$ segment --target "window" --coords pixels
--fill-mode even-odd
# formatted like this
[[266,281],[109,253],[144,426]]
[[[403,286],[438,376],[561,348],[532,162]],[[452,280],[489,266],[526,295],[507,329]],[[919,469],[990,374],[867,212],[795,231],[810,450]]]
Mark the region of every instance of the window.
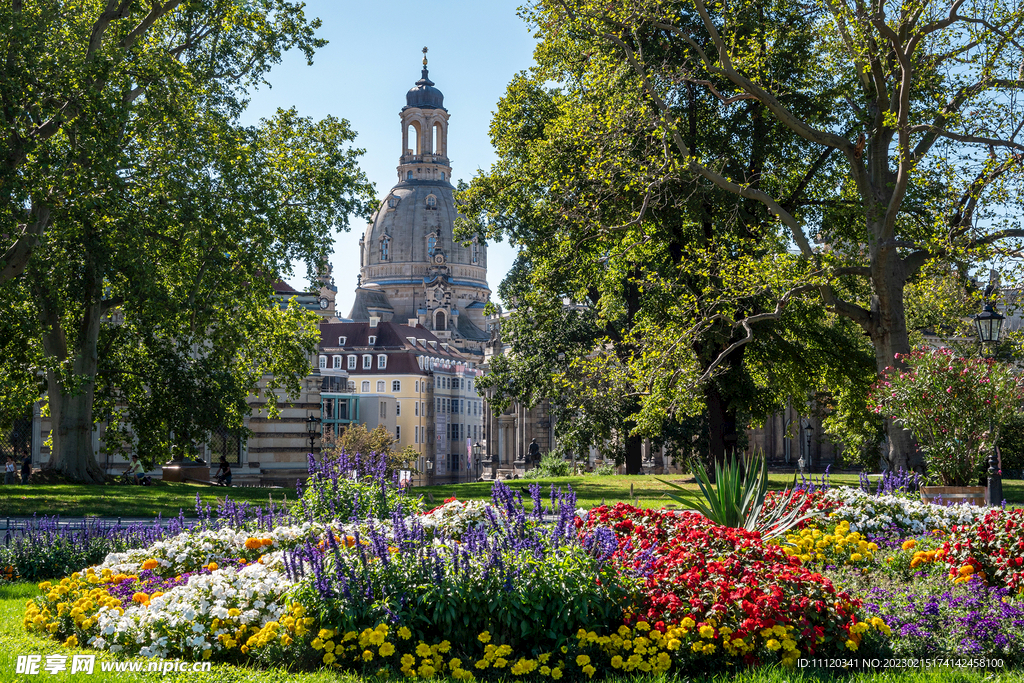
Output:
[[240,456],[242,443],[240,433],[236,430],[228,428],[222,425],[212,431],[208,442],[209,452],[211,462],[219,460],[221,457],[225,457],[229,463],[238,464],[240,461]]
[[445,173],[443,172],[442,171],[441,176],[442,181],[446,180],[445,179]]
[[401,391],[401,382],[398,380],[393,380],[392,383],[392,392],[397,393]]
[[390,260],[390,236],[384,235],[380,241],[380,261],[386,261]]
[[327,367],[327,357],[323,355],[319,356],[319,368],[322,369],[326,369]]
[[380,393],[384,393],[385,389],[385,381],[377,381],[377,386],[376,384],[377,392]]
[[370,391],[370,382],[368,381],[363,381],[361,384],[361,392],[364,393],[369,393]]
[[372,355],[363,355],[363,361],[362,368],[367,370],[372,368]]
[[341,369],[342,365],[342,358],[339,354],[333,357],[333,369]]
[[347,358],[347,369],[352,370],[356,369],[357,361],[357,357],[354,355],[349,355]]
[[426,416],[427,413],[426,408],[426,402],[420,402],[421,407],[420,409],[421,415]]
[[353,381],[349,381],[347,385],[348,389],[348,391],[353,392],[355,392],[356,388],[356,383]]
[[407,176],[407,180],[412,180],[413,178],[413,173],[412,171],[408,171]]
[[401,415],[401,405],[400,401],[396,401],[396,409],[395,413],[397,417]]
[[376,344],[376,336],[369,336],[368,339],[368,345],[373,346]]
[[426,199],[426,205],[428,209],[436,209],[437,201],[435,195],[429,195]]
[[[396,425],[395,432],[395,437],[396,441],[400,441],[401,439],[401,427]],[[397,411],[396,414],[397,416]]]
[[347,341],[347,337],[341,336],[339,339],[338,344],[340,347],[344,347]]
[[398,201],[396,197],[391,195],[388,199],[388,204],[389,208],[395,208],[397,205]]
[[419,393],[420,391],[420,384],[418,380],[416,381],[415,382],[415,393]]
[[437,412],[441,412],[441,400],[443,399],[437,398],[436,399],[436,408]]
[[380,418],[386,418],[386,403],[382,400],[379,405],[380,406],[379,410],[379,414]]
[[416,444],[420,443],[420,429],[418,425],[414,427],[414,443],[417,443]]
[[378,361],[377,365],[378,369],[385,369],[387,364],[387,356],[382,354],[377,356],[377,361]]
[[418,402],[414,402],[414,413],[415,417],[420,415],[419,402],[417,401]]

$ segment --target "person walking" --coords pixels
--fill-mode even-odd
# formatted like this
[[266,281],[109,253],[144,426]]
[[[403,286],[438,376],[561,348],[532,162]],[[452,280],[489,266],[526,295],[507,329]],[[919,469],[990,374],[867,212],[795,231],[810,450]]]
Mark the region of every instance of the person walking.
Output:
[[16,468],[14,460],[12,456],[7,456],[5,468],[5,484],[12,485],[16,483],[15,475],[16,473]]
[[21,482],[23,485],[27,485],[32,470],[31,463],[31,456],[26,456],[23,461],[21,471]]
[[536,441],[534,437],[529,445],[529,449],[528,453],[530,461],[536,464],[539,464],[541,458],[540,455],[540,448]]

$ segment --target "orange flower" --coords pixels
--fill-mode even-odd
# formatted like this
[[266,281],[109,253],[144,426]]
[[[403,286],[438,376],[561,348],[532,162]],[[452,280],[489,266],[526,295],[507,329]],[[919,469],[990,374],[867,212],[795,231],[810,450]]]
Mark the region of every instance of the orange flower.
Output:
[[150,596],[150,600],[161,596],[165,593],[162,591],[156,591]]
[[269,538],[262,538],[261,541],[262,546],[269,546],[273,544],[273,539]]
[[262,547],[262,543],[260,539],[249,537],[245,542],[245,548],[250,549],[257,549]]
[[206,567],[210,572],[214,571],[218,569],[218,566],[216,562],[210,562]]
[[155,558],[149,558],[143,562],[141,568],[144,570],[151,570],[157,567],[159,563]]
[[147,594],[140,592],[135,592],[132,597],[132,601],[145,605],[149,603],[150,598]]

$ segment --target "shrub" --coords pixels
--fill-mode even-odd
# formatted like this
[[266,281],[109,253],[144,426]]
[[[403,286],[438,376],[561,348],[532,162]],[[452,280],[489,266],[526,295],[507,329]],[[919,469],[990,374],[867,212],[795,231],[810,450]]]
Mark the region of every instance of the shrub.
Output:
[[570,475],[570,463],[560,456],[550,452],[543,455],[539,463],[536,467],[526,471],[522,478],[566,477]]
[[379,519],[389,519],[396,510],[408,512],[418,511],[421,504],[421,498],[407,495],[407,488],[397,486],[397,475],[387,476],[387,454],[351,455],[343,451],[336,456],[326,455],[318,463],[309,455],[309,478],[299,500],[296,510],[305,520],[328,523],[337,520],[342,522],[367,517]]
[[946,485],[963,486],[973,483],[984,458],[997,442],[997,432],[992,432],[992,425],[998,426],[1020,411],[1021,400],[1024,396],[1024,380],[1009,367],[990,359],[956,357],[950,349],[932,350],[925,348],[898,357],[908,366],[906,370],[889,368],[872,389],[873,411],[898,421],[904,427],[912,430],[925,455],[928,473]]

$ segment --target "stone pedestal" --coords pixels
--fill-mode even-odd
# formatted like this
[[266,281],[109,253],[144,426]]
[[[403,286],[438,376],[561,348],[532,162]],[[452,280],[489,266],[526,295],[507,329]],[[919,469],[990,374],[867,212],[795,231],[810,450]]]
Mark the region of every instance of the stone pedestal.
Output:
[[161,477],[163,481],[173,482],[196,481],[210,483],[210,467],[204,463],[191,461],[173,461],[164,465],[163,464]]

